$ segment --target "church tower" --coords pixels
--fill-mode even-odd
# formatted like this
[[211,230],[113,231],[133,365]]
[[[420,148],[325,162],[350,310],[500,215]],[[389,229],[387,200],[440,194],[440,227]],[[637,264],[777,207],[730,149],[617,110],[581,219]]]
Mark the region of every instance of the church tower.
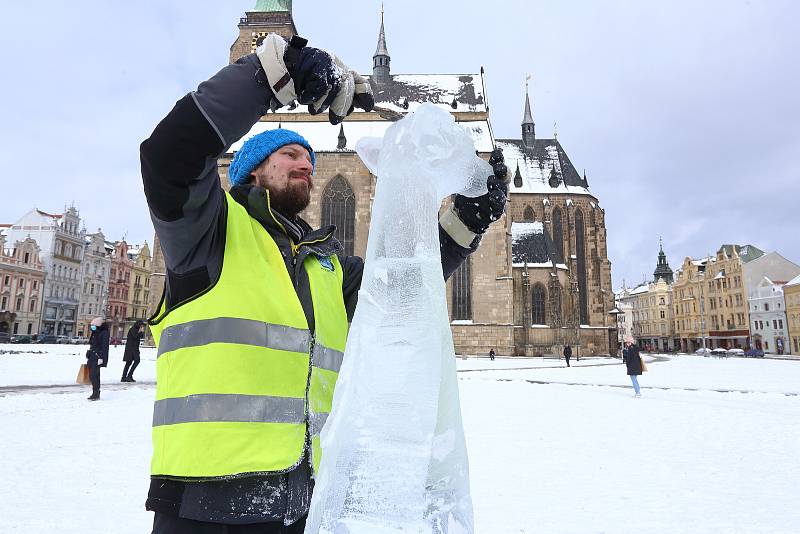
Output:
[[526,83],[526,93],[524,117],[522,124],[522,140],[525,147],[532,149],[535,141],[535,124],[533,119],[529,100],[527,82]]
[[257,0],[256,6],[242,17],[238,25],[239,35],[230,48],[230,63],[234,62],[243,56],[252,53],[268,33],[275,33],[288,40],[297,33],[292,14],[292,0]]
[[660,251],[658,257],[657,266],[654,272],[654,281],[657,282],[659,278],[663,278],[667,284],[672,284],[674,280],[673,277],[673,271],[668,264],[666,256],[663,250],[663,244],[660,239]]
[[373,57],[373,81],[378,85],[383,85],[390,81],[390,58],[386,44],[384,24],[384,13],[382,7],[381,14],[381,24],[376,52]]

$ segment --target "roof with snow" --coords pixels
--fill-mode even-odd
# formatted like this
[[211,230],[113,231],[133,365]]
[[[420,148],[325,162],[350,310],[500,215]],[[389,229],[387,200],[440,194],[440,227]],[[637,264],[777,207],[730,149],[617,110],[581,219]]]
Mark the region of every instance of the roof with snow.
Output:
[[525,264],[544,267],[552,267],[554,263],[558,261],[554,246],[548,233],[544,231],[543,223],[539,222],[513,222],[511,226],[512,248],[512,263],[518,265]]
[[555,139],[540,139],[536,138],[532,147],[525,146],[521,140],[515,139],[496,139],[497,148],[503,148],[505,163],[511,176],[510,193],[516,193],[585,194],[590,195],[587,181],[578,174],[559,142]]
[[636,295],[646,293],[649,291],[649,284],[644,284],[637,287],[630,291],[630,295]]
[[[370,75],[363,76],[369,79],[375,100],[375,105],[401,113],[412,111],[423,103],[432,103],[451,112],[487,112],[481,74],[391,74],[391,81],[384,84],[376,84]],[[276,113],[307,114],[307,107],[302,104],[277,109]],[[354,115],[362,114],[364,110],[354,109]]]
[[737,245],[725,244],[720,248],[730,257],[734,248],[734,247],[740,258],[743,263],[747,263],[764,255],[763,251],[752,245]]
[[[383,137],[387,129],[394,123],[390,121],[381,120],[371,121],[344,121],[341,125],[346,141],[345,149],[338,149],[340,125],[332,125],[326,121],[301,121],[282,124],[274,122],[257,122],[246,135],[231,146],[230,152],[234,152],[239,149],[246,140],[255,135],[267,130],[275,129],[281,126],[294,130],[303,135],[316,152],[332,152],[353,151],[357,141],[363,137]],[[474,141],[476,150],[480,152],[492,152],[492,141],[490,129],[487,121],[467,121],[457,123],[467,129]]]
[[798,276],[789,281],[786,285],[787,286],[791,286],[800,285],[800,275],[798,275]]

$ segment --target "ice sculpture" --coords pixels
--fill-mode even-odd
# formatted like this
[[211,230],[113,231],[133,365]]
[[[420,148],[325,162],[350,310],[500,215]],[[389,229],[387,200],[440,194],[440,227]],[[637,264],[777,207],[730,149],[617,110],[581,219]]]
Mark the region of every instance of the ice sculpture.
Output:
[[469,492],[468,461],[460,410],[453,343],[448,318],[438,239],[438,211],[443,197],[460,192],[473,197],[485,193],[491,166],[476,156],[472,138],[447,112],[427,103],[389,128],[383,139],[363,139],[355,149],[372,172],[378,176],[362,284],[330,415],[321,436],[323,454],[305,532],[309,534],[370,534],[393,533],[457,534],[473,532],[473,510]]

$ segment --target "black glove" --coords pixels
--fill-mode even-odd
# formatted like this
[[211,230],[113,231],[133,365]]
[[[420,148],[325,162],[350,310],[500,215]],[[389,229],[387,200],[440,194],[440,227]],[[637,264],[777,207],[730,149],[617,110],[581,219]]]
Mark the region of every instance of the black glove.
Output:
[[458,217],[468,229],[477,234],[482,234],[487,230],[491,223],[499,219],[504,213],[508,193],[507,170],[504,160],[502,149],[494,149],[488,162],[492,165],[494,174],[487,179],[487,194],[474,198],[470,198],[460,195],[456,195],[454,201],[454,207]]

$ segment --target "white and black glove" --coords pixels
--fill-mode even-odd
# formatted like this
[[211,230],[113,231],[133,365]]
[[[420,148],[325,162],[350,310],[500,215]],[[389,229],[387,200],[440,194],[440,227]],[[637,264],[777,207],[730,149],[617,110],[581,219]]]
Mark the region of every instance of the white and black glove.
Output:
[[330,124],[338,124],[357,107],[370,112],[374,106],[374,99],[369,82],[355,71],[348,67],[335,55],[320,49],[306,46],[307,40],[297,36],[292,37],[289,43],[276,34],[269,34],[258,48],[256,52],[276,100],[273,106],[273,110],[297,100],[301,104],[308,105],[309,113],[314,115],[328,110]]
[[507,169],[505,164],[502,149],[494,149],[490,156],[489,162],[493,169],[493,174],[487,178],[487,193],[475,198],[470,198],[460,195],[455,195],[454,203],[440,218],[440,223],[442,227],[460,246],[468,248],[474,245],[476,239],[484,233],[493,222],[499,219],[504,214],[508,192]]

